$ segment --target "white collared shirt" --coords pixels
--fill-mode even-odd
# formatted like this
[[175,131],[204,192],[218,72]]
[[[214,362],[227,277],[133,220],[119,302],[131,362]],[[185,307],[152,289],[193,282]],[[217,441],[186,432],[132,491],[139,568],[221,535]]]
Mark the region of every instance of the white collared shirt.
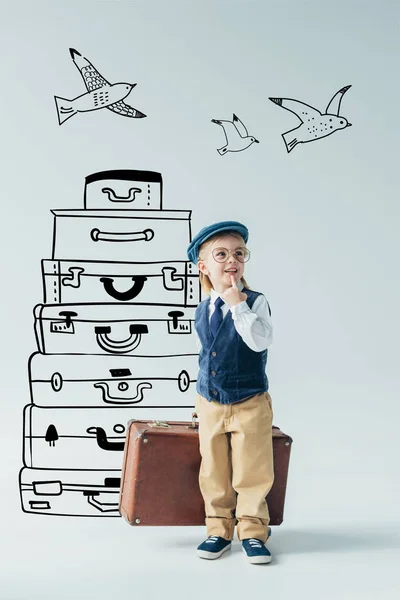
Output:
[[[269,308],[268,303],[264,295],[260,294],[255,300],[251,309],[245,300],[236,305],[231,307],[225,302],[221,307],[224,319],[229,311],[230,312],[236,330],[248,347],[254,351],[260,352],[266,349],[272,344],[273,338],[273,330],[271,318],[269,314]],[[209,320],[214,310],[214,302],[221,295],[212,288],[210,291],[209,316]],[[201,347],[201,343],[195,331],[196,344],[200,352]],[[240,280],[236,285],[240,291],[244,288]]]

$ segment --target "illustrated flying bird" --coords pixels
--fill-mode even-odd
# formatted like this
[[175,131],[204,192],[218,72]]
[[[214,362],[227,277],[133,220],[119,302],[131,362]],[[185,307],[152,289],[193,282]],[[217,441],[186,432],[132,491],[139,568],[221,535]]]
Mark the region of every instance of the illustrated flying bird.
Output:
[[219,125],[223,128],[227,144],[217,150],[221,156],[229,152],[238,152],[244,150],[254,143],[254,142],[259,143],[257,139],[252,136],[249,136],[247,129],[241,120],[233,113],[233,121],[225,120],[220,120],[212,119],[211,122]]
[[294,99],[282,98],[268,98],[273,102],[285,109],[293,113],[300,119],[301,123],[299,126],[283,134],[282,134],[286,147],[288,153],[298,144],[317,140],[326,137],[339,130],[351,126],[347,119],[339,115],[342,98],[345,93],[352,85],[348,85],[339,90],[332,98],[323,114],[317,109],[309,105]]
[[123,101],[137,84],[121,83],[110,84],[97,70],[90,62],[77,51],[70,47],[70,53],[73,61],[80,72],[88,92],[81,95],[71,100],[55,96],[59,125],[60,125],[79,112],[86,112],[106,108],[122,116],[133,118],[141,118],[146,116],[145,114],[127,104]]

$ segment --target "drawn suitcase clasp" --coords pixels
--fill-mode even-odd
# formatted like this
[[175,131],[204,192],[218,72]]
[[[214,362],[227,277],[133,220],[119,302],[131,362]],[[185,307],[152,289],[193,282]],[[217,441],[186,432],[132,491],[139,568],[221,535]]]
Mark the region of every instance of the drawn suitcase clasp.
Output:
[[62,311],[58,314],[62,317],[65,316],[65,320],[59,320],[50,322],[50,333],[60,333],[75,334],[74,325],[72,321],[72,317],[77,316],[77,313],[72,311]]
[[168,320],[168,334],[187,334],[191,333],[191,324],[190,320],[179,320],[179,316],[180,317],[184,316],[184,312],[180,311],[171,311],[167,313],[171,318],[171,320]]
[[170,290],[183,290],[183,278],[176,275],[176,268],[172,267],[162,267],[163,278],[163,282],[165,289]]
[[81,275],[84,273],[85,269],[80,267],[70,267],[68,270],[70,274],[62,278],[62,286],[69,286],[75,288],[79,288],[81,284]]

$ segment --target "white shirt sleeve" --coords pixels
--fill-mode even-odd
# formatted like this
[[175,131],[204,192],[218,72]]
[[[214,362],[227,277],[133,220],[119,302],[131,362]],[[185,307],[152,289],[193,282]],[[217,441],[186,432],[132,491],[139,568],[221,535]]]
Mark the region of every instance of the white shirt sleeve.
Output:
[[248,347],[254,351],[260,352],[266,349],[272,344],[273,338],[273,330],[271,318],[269,312],[269,305],[264,295],[260,294],[256,299],[251,310],[246,301],[244,301],[234,306],[230,307],[234,324],[236,330]]

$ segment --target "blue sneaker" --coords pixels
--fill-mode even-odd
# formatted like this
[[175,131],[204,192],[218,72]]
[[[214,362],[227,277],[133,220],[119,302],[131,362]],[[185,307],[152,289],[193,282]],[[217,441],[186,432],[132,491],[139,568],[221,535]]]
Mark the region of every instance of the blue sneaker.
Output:
[[250,538],[242,540],[242,548],[246,555],[249,562],[253,564],[270,563],[272,559],[272,555],[261,540],[256,538]]
[[231,549],[231,541],[221,537],[213,535],[208,537],[204,542],[197,547],[197,555],[202,558],[209,559],[216,559],[220,557],[224,552]]

